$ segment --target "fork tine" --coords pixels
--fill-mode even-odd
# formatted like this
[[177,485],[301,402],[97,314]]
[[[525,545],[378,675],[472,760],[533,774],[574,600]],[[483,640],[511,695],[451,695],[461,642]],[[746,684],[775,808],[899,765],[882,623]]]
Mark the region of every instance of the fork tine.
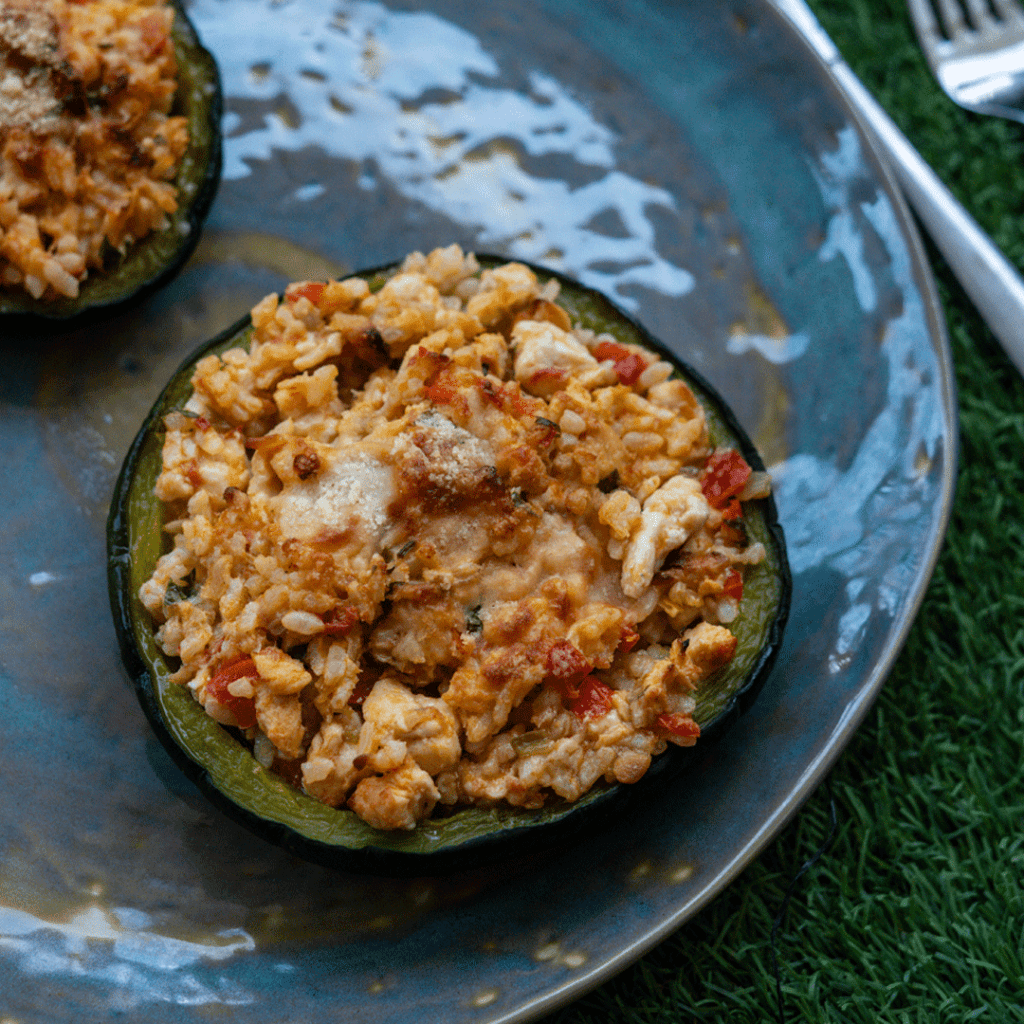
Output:
[[913,21],[913,26],[919,36],[937,36],[939,32],[939,24],[935,18],[935,11],[932,7],[932,0],[906,0],[906,4],[910,11],[910,16]]
[[908,5],[916,32],[927,50],[941,34],[937,19],[930,0],[907,0]]
[[975,30],[983,31],[995,24],[995,21],[990,10],[984,0],[965,0],[971,25]]
[[1024,10],[1016,0],[992,0],[994,8],[999,18],[1003,21],[1013,24],[1020,25],[1024,25]]
[[947,38],[952,39],[967,29],[963,10],[957,0],[937,0],[937,4],[942,21],[944,31]]
[[959,105],[976,113],[990,114],[1024,122],[1024,6],[1020,0],[905,0],[926,60],[942,89]]

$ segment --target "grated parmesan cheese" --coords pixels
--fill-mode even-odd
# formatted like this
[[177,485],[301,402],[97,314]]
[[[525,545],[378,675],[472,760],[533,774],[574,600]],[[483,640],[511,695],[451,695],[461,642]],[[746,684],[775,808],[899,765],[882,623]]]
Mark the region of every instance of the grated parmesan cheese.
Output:
[[394,496],[394,481],[392,468],[368,456],[341,456],[313,481],[299,483],[285,491],[277,501],[278,521],[285,536],[307,541],[326,531],[356,528],[369,544],[378,539],[388,522],[387,506]]

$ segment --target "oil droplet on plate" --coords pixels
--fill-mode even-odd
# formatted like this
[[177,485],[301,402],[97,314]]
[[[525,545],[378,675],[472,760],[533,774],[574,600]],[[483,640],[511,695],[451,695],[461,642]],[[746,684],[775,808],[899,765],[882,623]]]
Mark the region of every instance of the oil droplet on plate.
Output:
[[482,1008],[492,1004],[497,1000],[499,993],[499,989],[489,989],[481,992],[472,998],[472,1005],[478,1008]]
[[634,884],[638,883],[650,875],[652,870],[651,864],[645,861],[635,866],[631,871],[629,875],[629,881]]
[[588,959],[587,954],[580,952],[572,952],[564,953],[559,942],[555,941],[546,944],[538,949],[534,955],[534,959],[542,963],[547,962],[572,969],[582,966]]
[[693,865],[682,865],[673,871],[669,877],[670,882],[675,883],[681,883],[686,881],[693,876],[694,870]]

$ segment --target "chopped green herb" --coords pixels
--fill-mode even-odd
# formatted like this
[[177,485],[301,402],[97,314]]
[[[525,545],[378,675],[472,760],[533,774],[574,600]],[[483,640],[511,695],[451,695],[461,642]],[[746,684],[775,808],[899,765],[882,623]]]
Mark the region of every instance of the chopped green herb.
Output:
[[194,573],[190,574],[180,581],[171,580],[166,587],[163,602],[167,606],[190,600],[196,595],[197,588]]
[[515,507],[524,511],[531,515],[538,516],[540,514],[523,494],[521,487],[515,487],[510,490],[510,497],[512,502]]

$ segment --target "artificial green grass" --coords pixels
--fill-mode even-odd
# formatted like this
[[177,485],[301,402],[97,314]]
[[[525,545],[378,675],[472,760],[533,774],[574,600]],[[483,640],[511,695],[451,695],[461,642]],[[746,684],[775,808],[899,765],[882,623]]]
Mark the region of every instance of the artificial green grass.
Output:
[[[880,698],[831,774],[839,827],[832,850],[799,881],[778,930],[778,953],[787,1021],[915,1024],[1024,1021],[1024,765],[1024,384],[933,249],[929,251],[949,325],[960,396],[962,463],[949,534],[918,619]],[[661,1024],[694,1021],[760,1022],[778,1020],[770,936],[788,884],[829,833],[829,795],[821,788],[756,863],[722,895],[645,958],[610,982],[545,1019],[545,1024]],[[848,61],[940,175],[1018,267],[1024,267],[1024,125],[964,113],[941,93],[921,58],[902,0],[811,0],[812,6]]]

